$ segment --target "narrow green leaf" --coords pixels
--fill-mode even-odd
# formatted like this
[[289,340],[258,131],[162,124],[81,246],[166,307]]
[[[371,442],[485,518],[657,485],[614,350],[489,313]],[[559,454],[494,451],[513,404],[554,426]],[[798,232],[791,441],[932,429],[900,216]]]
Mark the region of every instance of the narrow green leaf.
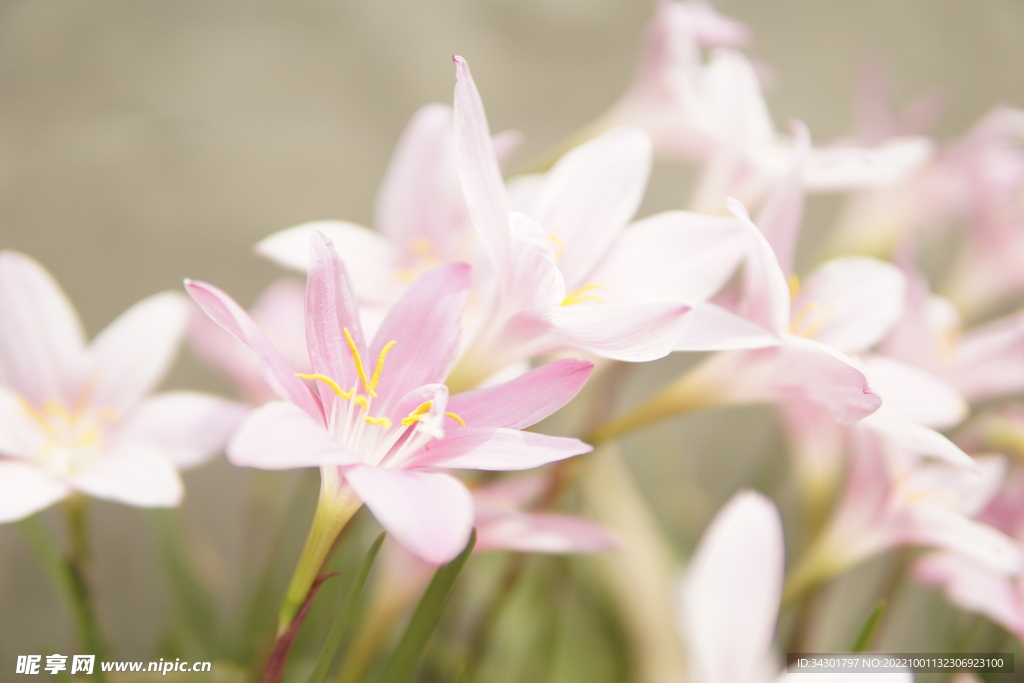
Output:
[[451,595],[456,582],[471,554],[476,541],[476,531],[474,530],[466,547],[461,554],[450,563],[438,569],[412,616],[408,625],[378,683],[407,683],[411,678],[431,636]]
[[381,533],[371,545],[364,558],[348,595],[342,611],[333,625],[328,635],[323,649],[315,667],[309,678],[309,683],[321,683],[325,681],[353,617],[371,568],[387,534]]
[[874,606],[868,616],[861,628],[851,648],[851,652],[864,652],[868,650],[883,616],[885,612],[887,603],[885,599],[880,599]]

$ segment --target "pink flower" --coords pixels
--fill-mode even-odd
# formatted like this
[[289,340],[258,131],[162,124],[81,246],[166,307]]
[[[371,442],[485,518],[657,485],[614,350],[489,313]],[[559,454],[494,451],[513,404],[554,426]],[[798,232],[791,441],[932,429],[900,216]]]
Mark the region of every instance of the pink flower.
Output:
[[353,495],[364,502],[398,543],[429,563],[440,564],[452,559],[465,544],[474,519],[470,494],[459,480],[436,468],[506,470],[526,469],[590,451],[590,447],[575,439],[550,437],[519,430],[552,413],[573,397],[589,375],[592,365],[571,360],[540,367],[507,384],[449,397],[444,380],[455,359],[461,333],[460,319],[469,287],[469,268],[462,263],[439,267],[421,276],[393,306],[371,342],[366,343],[348,276],[333,247],[321,233],[313,233],[306,294],[306,337],[313,373],[300,378],[249,317],[230,297],[208,284],[189,282],[186,289],[210,316],[255,352],[266,380],[286,402],[272,402],[253,412],[228,446],[228,458],[237,465],[274,469],[320,466],[322,475],[321,509],[342,506],[350,516]]
[[176,293],[159,293],[132,306],[87,345],[80,320],[63,292],[45,269],[29,257],[10,250],[0,252],[0,522],[22,519],[76,492],[142,507],[166,507],[178,505],[184,492],[177,469],[197,465],[218,452],[246,411],[242,406],[213,396],[191,392],[172,392],[148,396],[170,367],[183,334],[189,310],[188,301]]

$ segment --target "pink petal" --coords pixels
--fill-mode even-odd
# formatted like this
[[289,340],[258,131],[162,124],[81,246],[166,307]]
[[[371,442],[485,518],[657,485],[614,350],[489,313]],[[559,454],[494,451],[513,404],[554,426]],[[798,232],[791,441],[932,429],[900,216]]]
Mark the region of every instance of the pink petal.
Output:
[[804,283],[792,306],[792,333],[811,337],[838,350],[850,353],[864,351],[878,343],[895,324],[903,312],[906,288],[905,278],[897,267],[889,263],[866,257],[845,257],[832,260],[816,270]]
[[971,559],[997,572],[1009,574],[1019,573],[1021,566],[1021,548],[1018,543],[1003,533],[987,525],[971,520],[956,512],[933,507],[917,506],[911,510],[912,520],[905,534],[906,540],[911,543],[940,548]]
[[407,550],[430,564],[439,565],[449,562],[463,550],[468,540],[473,524],[473,506],[471,496],[463,484],[450,475],[363,466],[353,466],[345,470],[345,477],[351,487],[364,502],[387,532]]
[[548,173],[541,189],[527,213],[565,246],[559,266],[567,282],[574,288],[587,284],[584,280],[607,252],[616,236],[636,212],[643,197],[651,165],[651,141],[647,134],[635,128],[616,128],[572,150],[563,156]]
[[494,149],[481,99],[471,75],[468,65],[462,57],[457,56],[452,58],[456,65],[457,81],[455,90],[454,111],[455,139],[460,176],[466,201],[474,226],[491,256],[498,265],[504,263],[508,247],[509,233],[509,207],[507,195]]
[[882,356],[872,355],[864,359],[872,386],[882,398],[886,410],[918,424],[938,429],[952,427],[961,421],[968,413],[968,405],[956,389],[933,375],[906,363]]
[[542,227],[524,214],[513,213],[510,219],[510,236],[508,266],[500,284],[500,310],[508,316],[522,311],[545,310],[560,304],[565,299],[565,285],[555,253],[552,241]]
[[812,150],[803,172],[803,182],[810,191],[822,191],[846,190],[893,185],[904,180],[935,153],[935,142],[923,136],[908,136],[890,140],[873,148],[845,147],[838,146],[829,148]]
[[310,268],[309,238],[313,232],[322,232],[334,244],[341,259],[347,267],[360,300],[387,305],[400,293],[399,283],[392,275],[401,265],[400,255],[395,246],[383,235],[359,225],[343,221],[323,221],[307,222],[270,235],[256,244],[255,252],[285,267],[304,272]]
[[757,225],[772,248],[784,273],[794,272],[794,263],[796,248],[802,222],[805,199],[805,190],[801,175],[811,144],[809,132],[803,122],[794,122],[795,147],[790,168],[786,175],[779,180],[757,215]]
[[396,342],[387,355],[379,380],[375,409],[387,414],[402,396],[422,385],[443,382],[455,361],[458,352],[461,335],[461,320],[469,289],[469,268],[466,264],[454,263],[437,267],[420,276],[406,291],[390,310],[370,345],[368,357],[364,361],[367,375],[371,374],[382,350],[391,341]]
[[741,313],[746,318],[772,332],[780,335],[788,332],[790,313],[790,297],[788,283],[774,252],[763,235],[750,220],[745,207],[737,200],[728,200],[727,205],[729,210],[741,220],[746,228],[747,250],[743,279],[744,307]]
[[159,449],[179,469],[196,466],[221,452],[230,437],[251,409],[241,404],[214,396],[195,392],[180,391],[159,394],[142,400],[125,418],[119,426],[118,434],[147,442]]
[[487,550],[509,550],[521,552],[536,552],[557,554],[602,552],[615,549],[620,546],[621,541],[615,534],[601,526],[587,520],[567,515],[547,513],[527,513],[505,510],[484,511],[478,505],[476,521],[478,535],[475,550],[481,552]]
[[92,496],[139,507],[174,507],[180,503],[184,493],[182,482],[177,471],[169,459],[162,454],[157,447],[140,441],[122,439],[112,443],[85,468],[70,478],[71,484],[78,490]]
[[748,491],[736,494],[718,514],[707,529],[691,561],[681,586],[681,617],[694,680],[722,683],[763,680],[763,669],[767,664],[781,597],[785,549],[780,518],[774,505],[762,495]]
[[320,401],[304,381],[298,378],[294,369],[273,345],[250,317],[233,299],[221,290],[207,283],[185,280],[185,286],[187,291],[205,312],[226,330],[250,348],[256,355],[263,377],[278,396],[294,403],[315,419],[322,422],[324,418]]
[[546,350],[575,349],[587,351],[603,357],[632,362],[643,362],[663,357],[675,349],[689,306],[669,301],[649,301],[645,302],[560,306],[546,312],[527,316],[516,324],[548,325],[553,330]]
[[468,427],[453,430],[441,440],[431,442],[424,448],[423,453],[412,462],[410,466],[421,467],[427,466],[462,469],[477,469],[495,471],[509,471],[530,469],[592,451],[593,447],[575,438],[556,437],[511,429],[479,427]]
[[94,386],[90,397],[93,405],[125,411],[150,392],[161,382],[175,358],[187,324],[190,308],[188,300],[177,293],[166,292],[151,296],[137,303],[120,315],[95,338],[89,348],[91,357]]
[[[366,356],[366,345],[361,327],[357,303],[345,268],[340,261],[334,247],[323,233],[315,230],[310,237],[310,270],[307,278],[305,312],[307,350],[314,373],[325,375],[346,390],[359,384],[354,355],[344,332],[346,328],[361,355]],[[329,387],[319,384],[321,400],[326,414],[331,414],[334,401],[339,399]]]
[[41,468],[27,462],[0,459],[0,524],[20,520],[48,507],[68,495],[72,490],[67,484],[52,476]]
[[7,389],[0,388],[0,455],[19,458],[32,458],[49,442],[49,437],[42,431],[41,427],[32,417],[28,411],[30,407],[26,405],[23,399]]
[[680,211],[671,211],[657,214],[636,222],[621,233],[607,251],[607,256],[588,281],[607,287],[618,300],[668,299],[689,302],[705,301],[719,291],[736,270],[746,251],[745,227],[736,218],[705,215]]
[[978,470],[978,463],[946,437],[934,430],[906,419],[885,409],[883,403],[883,409],[866,417],[859,423],[860,427],[881,436],[887,442],[907,452],[917,455],[934,457],[956,466],[974,470]]
[[949,553],[930,553],[916,562],[913,568],[913,574],[920,582],[940,588],[950,601],[965,609],[984,614],[1012,632],[1020,632],[1024,627],[1024,606],[1011,578],[963,557]]
[[271,402],[253,411],[244,421],[226,448],[228,460],[234,465],[270,470],[281,470],[328,465],[356,464],[362,462],[361,457],[345,448],[320,424],[293,404],[284,402]]
[[721,307],[710,303],[699,303],[694,305],[684,318],[681,334],[674,347],[675,351],[705,351],[762,348],[780,345],[780,339],[760,326]]
[[575,397],[592,373],[594,365],[589,362],[565,359],[541,366],[502,385],[461,393],[449,398],[448,411],[458,414],[470,427],[503,427],[513,429],[520,429],[533,425],[562,407]]
[[1024,387],[1024,314],[1018,313],[972,329],[963,335],[955,350],[956,359],[951,378],[969,400],[980,400],[1020,392]]
[[18,393],[39,407],[50,398],[60,400],[67,406],[77,401],[83,370],[85,335],[78,315],[57,282],[39,263],[27,256],[10,250],[0,251],[0,376]]

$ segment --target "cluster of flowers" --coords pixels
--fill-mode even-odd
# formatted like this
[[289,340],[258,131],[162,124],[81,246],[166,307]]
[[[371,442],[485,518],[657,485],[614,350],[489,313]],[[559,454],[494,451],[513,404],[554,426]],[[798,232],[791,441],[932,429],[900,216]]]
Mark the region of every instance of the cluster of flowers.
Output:
[[[249,313],[214,285],[187,280],[184,288],[205,315],[192,316],[187,298],[168,292],[139,302],[88,345],[74,310],[46,270],[21,253],[0,252],[0,522],[22,519],[76,492],[138,506],[175,506],[183,494],[177,470],[199,464],[223,449],[233,464],[268,470],[319,467],[322,487],[312,530],[281,612],[282,630],[293,621],[340,532],[363,503],[389,535],[383,611],[399,612],[425,587],[431,569],[457,557],[476,527],[476,548],[556,553],[634,550],[629,528],[614,530],[548,509],[573,469],[494,479],[471,488],[453,470],[522,471],[578,456],[657,419],[714,406],[771,402],[783,423],[809,529],[819,529],[804,553],[784,572],[783,527],[774,503],[754,492],[739,492],[711,524],[679,584],[676,613],[693,681],[766,681],[774,677],[771,649],[780,603],[794,603],[823,581],[885,550],[904,545],[931,548],[912,565],[915,578],[942,589],[951,601],[1023,636],[1024,470],[1003,456],[1024,450],[1024,407],[1005,401],[1024,390],[1024,313],[962,328],[1012,305],[1024,291],[1015,263],[1024,253],[1024,111],[995,110],[962,139],[941,147],[916,133],[917,119],[892,117],[876,91],[865,94],[865,123],[858,137],[818,147],[800,122],[786,135],[776,131],[763,100],[756,68],[737,47],[750,39],[747,28],[700,3],[661,2],[649,31],[638,74],[628,92],[546,171],[503,180],[501,165],[518,141],[514,133],[491,134],[468,64],[457,57],[454,107],[430,104],[416,114],[400,141],[378,195],[375,230],[338,220],[307,223],[264,238],[256,252],[306,275],[305,292],[290,279],[273,284]],[[523,431],[572,401],[594,371],[689,351],[712,352],[656,395],[575,439]],[[801,281],[793,269],[806,192],[846,192],[848,199],[827,260]],[[655,154],[696,163],[702,170],[689,211],[670,211],[635,220]],[[197,353],[229,376],[245,404],[188,391],[151,395],[187,333]],[[953,224],[964,227],[945,297],[933,294],[916,264],[916,244]],[[615,500],[595,500],[593,509],[615,509]]]

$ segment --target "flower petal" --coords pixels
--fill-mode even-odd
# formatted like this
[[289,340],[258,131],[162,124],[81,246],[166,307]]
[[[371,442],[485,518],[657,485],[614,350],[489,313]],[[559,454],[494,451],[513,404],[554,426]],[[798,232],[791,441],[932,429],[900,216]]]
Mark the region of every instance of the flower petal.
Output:
[[201,464],[221,451],[231,436],[251,409],[247,406],[215,396],[196,392],[181,391],[162,393],[142,400],[125,418],[119,427],[119,436],[127,436],[150,443],[157,448],[179,469],[191,467]]
[[348,269],[356,291],[360,299],[371,303],[388,304],[400,294],[400,284],[393,276],[395,269],[401,266],[399,251],[386,237],[371,229],[344,221],[324,220],[308,222],[274,233],[257,243],[254,248],[256,252],[282,266],[302,272],[308,271],[310,264],[309,240],[312,233],[318,231],[326,235],[335,246],[340,257]]
[[957,512],[934,507],[920,505],[911,509],[912,523],[906,534],[906,539],[912,543],[940,548],[974,560],[995,571],[1007,574],[1017,574],[1022,567],[1021,546],[1010,537],[992,527],[967,518]]
[[509,471],[530,469],[592,451],[593,447],[575,438],[556,437],[512,429],[478,427],[468,427],[453,430],[442,439],[428,443],[421,454],[409,464],[414,467],[436,467],[498,471]]
[[885,409],[884,407],[875,413],[864,418],[858,425],[880,436],[887,442],[915,455],[935,457],[955,466],[978,470],[978,463],[950,440],[935,430],[911,421]]
[[567,515],[547,513],[526,513],[510,510],[486,510],[478,505],[476,514],[477,542],[474,550],[479,552],[487,550],[509,550],[521,552],[536,552],[557,554],[602,552],[618,548],[621,542],[617,535],[599,525],[584,519]]
[[790,318],[790,294],[786,277],[773,250],[761,232],[751,221],[745,207],[738,200],[730,199],[727,203],[729,210],[741,220],[746,229],[747,247],[743,281],[744,300],[741,314],[748,319],[776,334],[782,335],[787,332]]
[[913,575],[921,582],[941,589],[950,601],[965,609],[984,614],[1015,634],[1024,628],[1024,615],[1019,597],[1011,578],[968,559],[951,553],[938,552],[926,555],[914,564]]
[[584,286],[584,280],[607,252],[616,236],[636,212],[643,197],[652,161],[651,141],[648,135],[639,129],[623,127],[611,130],[565,154],[548,173],[543,185],[527,213],[565,246],[559,266],[570,287]]
[[22,398],[10,391],[0,387],[0,455],[19,458],[33,458],[49,440],[40,425],[29,411],[31,407]]
[[320,424],[299,408],[290,403],[282,402],[271,402],[250,413],[227,446],[227,458],[234,465],[270,470],[281,470],[328,465],[343,465],[363,462],[360,457],[345,448]]
[[778,345],[782,342],[777,336],[769,332],[764,328],[721,307],[710,303],[696,303],[683,319],[682,332],[674,347],[675,351],[702,351],[763,348]]
[[718,514],[705,532],[681,583],[681,621],[687,644],[694,680],[718,683],[765,680],[762,671],[767,664],[781,597],[785,549],[781,521],[774,505],[760,494],[748,491],[736,494]]
[[450,561],[464,549],[473,526],[473,506],[471,496],[463,484],[455,478],[445,474],[417,472],[359,465],[345,469],[345,479],[371,511],[377,520],[398,543],[423,560],[436,566]]
[[324,418],[322,407],[318,398],[302,379],[297,378],[294,369],[249,316],[231,297],[218,288],[203,282],[185,280],[185,286],[187,291],[205,312],[226,330],[250,348],[256,355],[263,377],[278,396],[294,403],[315,419],[322,422]]
[[957,390],[933,375],[911,365],[888,357],[872,355],[864,358],[872,386],[882,398],[886,410],[918,424],[937,429],[942,429],[954,426],[965,417],[969,409],[967,404]]
[[52,476],[42,469],[28,462],[0,459],[0,523],[12,522],[28,517],[62,499],[70,493],[71,489],[67,484]]
[[144,299],[126,310],[97,336],[89,347],[95,384],[90,398],[93,405],[125,411],[159,384],[167,372],[176,355],[187,324],[190,310],[188,300],[174,292],[164,292]]
[[139,507],[174,507],[180,503],[184,493],[181,478],[169,458],[165,457],[156,447],[141,441],[126,439],[117,439],[85,468],[70,478],[71,484],[78,490],[92,496]]
[[449,398],[448,411],[458,414],[469,427],[502,427],[512,429],[520,429],[533,425],[558,410],[575,397],[592,373],[594,365],[590,362],[564,359],[537,368],[501,385],[462,393]]
[[879,342],[896,323],[904,309],[906,282],[900,270],[892,264],[866,257],[844,257],[831,260],[815,271],[806,281],[793,302],[792,326],[806,330],[792,329],[792,333],[813,338],[840,351],[851,353],[864,351]]
[[466,62],[462,57],[454,56],[457,78],[454,103],[455,139],[460,176],[466,201],[473,224],[487,250],[497,264],[504,264],[507,254],[509,238],[509,202],[491,137],[481,99]]
[[84,357],[85,337],[81,321],[67,297],[53,277],[37,261],[17,252],[6,250],[0,252],[0,376],[18,393],[39,407],[50,398],[60,400],[67,405],[74,405],[81,387]]
[[369,347],[369,357],[365,359],[367,376],[374,371],[372,366],[388,343],[394,341],[394,346],[389,350],[380,374],[374,408],[387,415],[395,403],[410,391],[423,385],[443,382],[456,359],[461,336],[461,320],[469,289],[469,266],[461,262],[439,266],[420,276],[406,291],[390,310]]

